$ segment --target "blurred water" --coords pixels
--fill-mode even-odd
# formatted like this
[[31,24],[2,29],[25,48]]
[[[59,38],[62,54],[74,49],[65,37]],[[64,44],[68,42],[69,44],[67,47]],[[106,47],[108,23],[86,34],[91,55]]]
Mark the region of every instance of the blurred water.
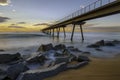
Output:
[[[59,40],[56,36],[54,39],[51,37],[42,33],[1,33],[0,36],[0,49],[4,49],[25,48],[23,49],[30,47],[37,47],[42,44],[46,44],[50,43],[57,44],[61,43],[66,45],[68,46],[72,46],[70,45],[77,47],[81,50],[83,51],[87,51],[92,52],[92,53],[94,56],[98,56],[98,55],[102,57],[110,56],[114,56],[112,55],[115,54],[120,53],[119,48],[120,50],[120,46],[119,45],[115,47],[102,47],[103,51],[104,52],[96,51],[95,50],[90,48],[86,48],[87,45],[95,42],[101,40],[120,40],[120,33],[118,32],[108,32],[104,33],[96,32],[88,32],[84,33],[85,40],[83,43],[81,39],[81,34],[79,33],[75,33],[74,35],[73,42],[70,41],[71,33],[66,33],[66,35],[67,35],[65,39],[64,38],[63,33],[60,33],[60,37]],[[27,53],[27,50],[26,51]]]

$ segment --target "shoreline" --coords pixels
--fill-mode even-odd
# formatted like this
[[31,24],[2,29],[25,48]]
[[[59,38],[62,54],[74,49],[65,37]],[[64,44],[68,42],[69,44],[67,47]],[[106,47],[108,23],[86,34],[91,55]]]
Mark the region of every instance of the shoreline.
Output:
[[82,68],[80,68],[76,70],[72,69],[74,70],[70,70],[62,72],[59,74],[53,77],[47,78],[44,80],[54,80],[52,79],[57,80],[81,80],[79,79],[84,80],[119,80],[120,78],[120,63],[119,65],[120,60],[120,56],[115,56],[117,57],[104,59],[102,58],[95,58],[91,57],[90,60],[91,58],[91,62],[86,66]]

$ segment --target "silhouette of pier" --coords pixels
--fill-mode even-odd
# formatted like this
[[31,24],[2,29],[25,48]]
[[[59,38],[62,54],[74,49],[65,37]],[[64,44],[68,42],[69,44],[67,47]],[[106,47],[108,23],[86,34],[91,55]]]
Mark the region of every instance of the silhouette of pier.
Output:
[[115,14],[120,13],[120,0],[96,0],[98,1],[91,3],[93,4],[90,4],[87,6],[83,8],[82,8],[79,10],[59,20],[54,24],[49,26],[49,27],[42,29],[42,32],[49,34],[54,37],[55,30],[56,28],[57,34],[58,39],[59,37],[59,36],[61,28],[63,29],[64,34],[64,38],[66,37],[66,33],[65,28],[67,25],[72,24],[73,26],[71,37],[71,41],[73,41],[74,32],[76,25],[80,25],[81,37],[83,41],[84,39],[83,31],[82,27],[86,22],[84,21],[93,19],[107,16]]

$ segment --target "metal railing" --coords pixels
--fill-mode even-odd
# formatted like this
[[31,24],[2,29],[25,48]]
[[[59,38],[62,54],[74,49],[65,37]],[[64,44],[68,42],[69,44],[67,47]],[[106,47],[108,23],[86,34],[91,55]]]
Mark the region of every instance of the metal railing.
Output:
[[98,0],[94,2],[93,3],[88,5],[89,6],[84,6],[86,7],[79,9],[81,10],[78,10],[75,12],[57,21],[56,22],[55,24],[58,24],[62,22],[76,17],[89,12],[103,6],[112,2],[117,1],[115,0]]

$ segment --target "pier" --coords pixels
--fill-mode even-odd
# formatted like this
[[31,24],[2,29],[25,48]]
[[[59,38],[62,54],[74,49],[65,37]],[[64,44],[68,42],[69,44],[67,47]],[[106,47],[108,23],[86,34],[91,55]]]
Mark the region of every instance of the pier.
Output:
[[64,38],[66,37],[66,33],[65,28],[68,26],[66,25],[72,24],[73,26],[73,28],[71,34],[71,41],[73,41],[73,37],[75,32],[75,28],[77,24],[78,25],[80,26],[81,35],[81,39],[83,42],[84,38],[83,30],[82,28],[83,26],[86,22],[86,20],[90,20],[93,19],[107,16],[120,13],[120,0],[97,0],[97,1],[92,3],[85,7],[80,9],[80,10],[77,11],[59,20],[54,24],[46,28],[42,29],[42,32],[46,33],[50,35],[54,38],[55,28],[57,32],[57,36],[59,39],[59,34],[62,27],[64,34]]

